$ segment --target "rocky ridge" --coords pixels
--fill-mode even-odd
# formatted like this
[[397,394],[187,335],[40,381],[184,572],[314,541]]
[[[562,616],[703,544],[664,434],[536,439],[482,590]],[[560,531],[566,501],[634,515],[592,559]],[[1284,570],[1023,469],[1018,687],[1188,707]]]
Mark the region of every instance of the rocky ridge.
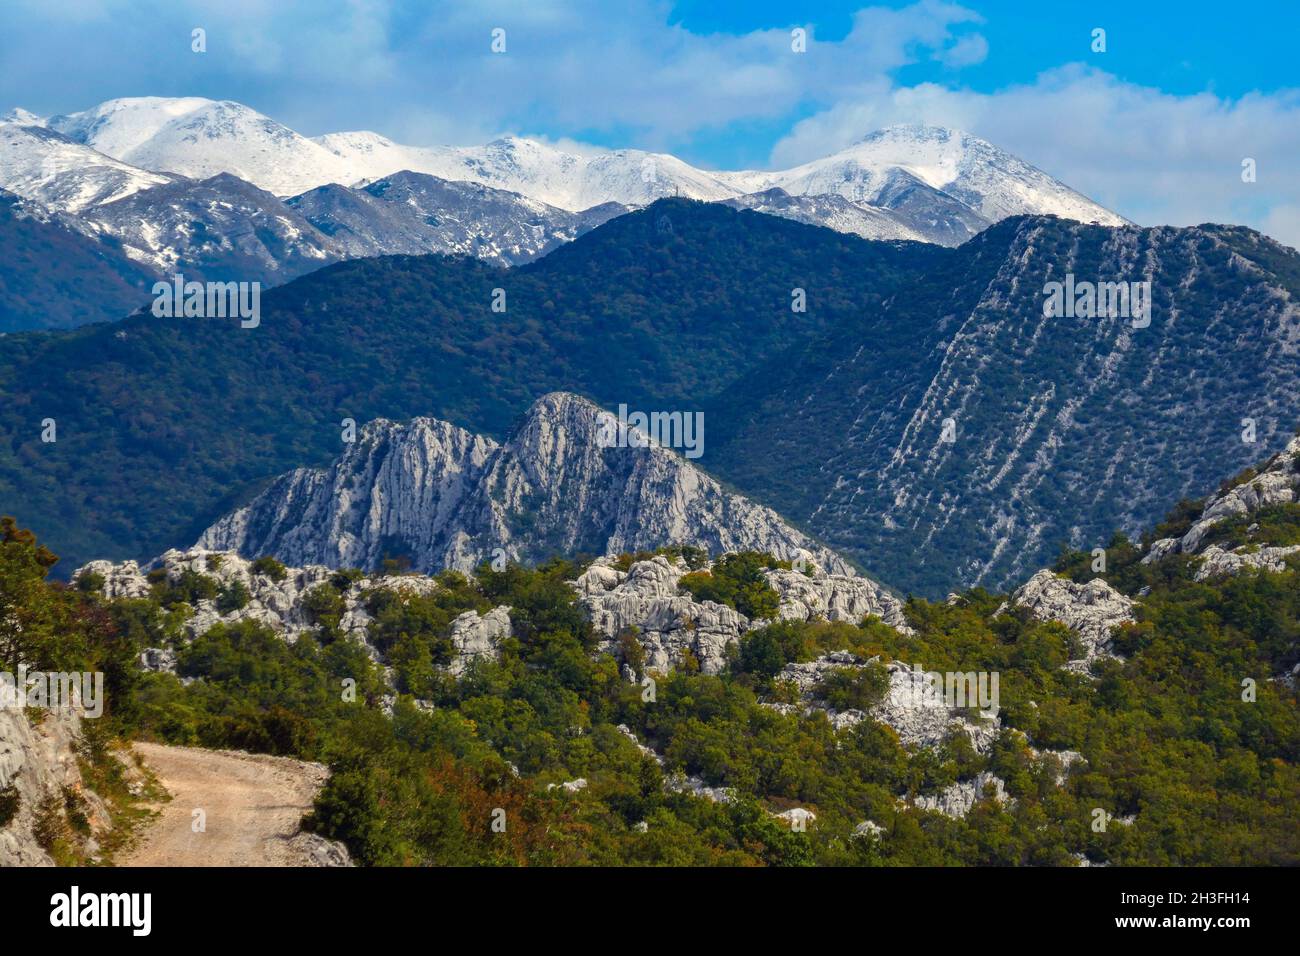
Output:
[[272,554],[289,564],[373,568],[388,554],[405,555],[417,571],[470,570],[485,560],[541,561],[557,554],[634,552],[674,544],[698,546],[714,554],[752,549],[782,556],[805,554],[818,565],[843,575],[853,573],[846,561],[787,524],[770,509],[732,493],[678,454],[653,444],[638,448],[631,431],[598,406],[575,395],[556,391],[537,399],[504,444],[435,419],[420,418],[404,424],[380,420],[367,424],[329,469],[298,469],[282,476],[249,504],[219,520],[202,534],[197,545],[208,550],[234,550],[247,555]]
[[[1219,575],[1236,573],[1246,567],[1278,571],[1286,568],[1286,558],[1300,551],[1300,546],[1268,546],[1266,542],[1250,543],[1228,551],[1214,544],[1206,544],[1206,538],[1213,528],[1230,519],[1247,517],[1270,506],[1295,503],[1300,485],[1300,437],[1295,437],[1258,473],[1208,498],[1198,517],[1181,537],[1158,539],[1152,543],[1142,561],[1149,564],[1172,554],[1201,555],[1195,578],[1202,580]],[[1258,527],[1253,525],[1246,532],[1252,537]]]

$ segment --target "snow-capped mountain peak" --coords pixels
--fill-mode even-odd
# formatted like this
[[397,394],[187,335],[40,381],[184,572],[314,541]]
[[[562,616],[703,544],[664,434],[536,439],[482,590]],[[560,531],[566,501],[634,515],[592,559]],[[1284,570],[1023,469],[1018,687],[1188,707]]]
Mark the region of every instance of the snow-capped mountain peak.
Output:
[[141,190],[172,182],[174,177],[147,171],[114,159],[44,126],[7,122],[0,124],[0,186],[14,193],[62,212],[78,213],[89,207],[123,198]]
[[773,175],[773,183],[796,195],[835,193],[855,201],[876,204],[896,171],[904,171],[928,186],[963,202],[990,223],[1017,214],[1053,214],[1082,221],[1095,221],[1109,225],[1124,225],[1127,221],[1018,158],[984,140],[964,132],[943,127],[898,124],[869,134],[858,142],[834,154]]
[[30,126],[46,126],[46,120],[27,110],[20,107],[16,107],[0,115],[0,124],[7,123]]
[[52,118],[49,126],[118,160],[153,171],[176,173],[200,180],[225,172],[235,175],[277,195],[292,195],[328,182],[349,184],[358,178],[347,163],[321,145],[242,104],[194,97],[142,97],[110,100],[86,111]]
[[[668,154],[631,149],[595,150],[562,148],[544,140],[507,134],[479,146],[412,147],[369,130],[333,133],[310,139],[240,103],[193,97],[140,97],[110,100],[91,109],[50,119],[47,128],[67,143],[92,149],[123,166],[113,180],[133,169],[136,180],[165,172],[201,180],[226,172],[284,199],[331,184],[353,187],[373,183],[405,171],[507,191],[571,214],[603,205],[641,206],[667,196],[729,202],[878,239],[914,239],[957,245],[993,223],[1016,214],[1046,214],[1119,226],[1127,221],[1022,160],[969,133],[942,127],[900,125],[873,132],[839,152],[783,171],[708,171]],[[0,179],[0,186],[65,210],[119,198],[142,185],[112,183],[104,189],[64,189],[70,200],[31,188],[30,176]],[[15,110],[1,128],[35,130],[32,114]]]

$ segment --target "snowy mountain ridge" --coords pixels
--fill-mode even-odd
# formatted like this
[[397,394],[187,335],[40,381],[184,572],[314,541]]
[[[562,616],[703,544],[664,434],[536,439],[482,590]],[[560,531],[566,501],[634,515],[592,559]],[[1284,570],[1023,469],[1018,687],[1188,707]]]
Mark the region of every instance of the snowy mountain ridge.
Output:
[[[48,119],[48,127],[118,160],[150,170],[202,179],[226,171],[284,198],[332,183],[350,186],[367,183],[405,170],[512,191],[573,213],[606,202],[641,206],[664,196],[678,195],[709,201],[728,200],[778,187],[793,195],[839,195],[852,202],[890,208],[891,193],[901,178],[966,208],[985,225],[1014,214],[1048,214],[1118,226],[1126,221],[1027,163],[970,134],[938,127],[896,126],[872,133],[845,150],[785,171],[711,171],[699,169],[671,155],[627,149],[579,154],[533,139],[507,135],[481,146],[411,147],[369,131],[336,132],[310,139],[240,103],[195,98],[142,97],[110,100],[88,110]],[[27,124],[38,119],[16,111]]]

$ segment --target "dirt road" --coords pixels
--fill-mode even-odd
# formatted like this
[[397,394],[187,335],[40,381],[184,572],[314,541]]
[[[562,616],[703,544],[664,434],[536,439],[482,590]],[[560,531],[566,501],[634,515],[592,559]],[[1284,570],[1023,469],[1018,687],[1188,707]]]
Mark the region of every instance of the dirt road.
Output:
[[[169,746],[140,742],[133,745],[173,798],[161,806],[161,815],[147,824],[136,845],[116,860],[119,866],[300,866],[327,865],[336,845],[299,831],[299,822],[328,776],[326,767],[287,758]],[[203,829],[195,833],[196,810],[203,811]]]

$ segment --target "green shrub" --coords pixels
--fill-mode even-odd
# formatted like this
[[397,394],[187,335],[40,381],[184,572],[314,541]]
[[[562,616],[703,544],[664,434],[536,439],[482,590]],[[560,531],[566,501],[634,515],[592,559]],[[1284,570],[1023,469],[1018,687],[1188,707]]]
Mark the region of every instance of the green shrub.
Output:
[[252,573],[266,575],[273,581],[277,583],[283,582],[287,576],[287,570],[284,564],[272,556],[261,556],[253,562],[250,568]]
[[224,615],[240,610],[247,606],[251,598],[249,590],[241,579],[234,579],[220,591],[216,603],[218,611]]

